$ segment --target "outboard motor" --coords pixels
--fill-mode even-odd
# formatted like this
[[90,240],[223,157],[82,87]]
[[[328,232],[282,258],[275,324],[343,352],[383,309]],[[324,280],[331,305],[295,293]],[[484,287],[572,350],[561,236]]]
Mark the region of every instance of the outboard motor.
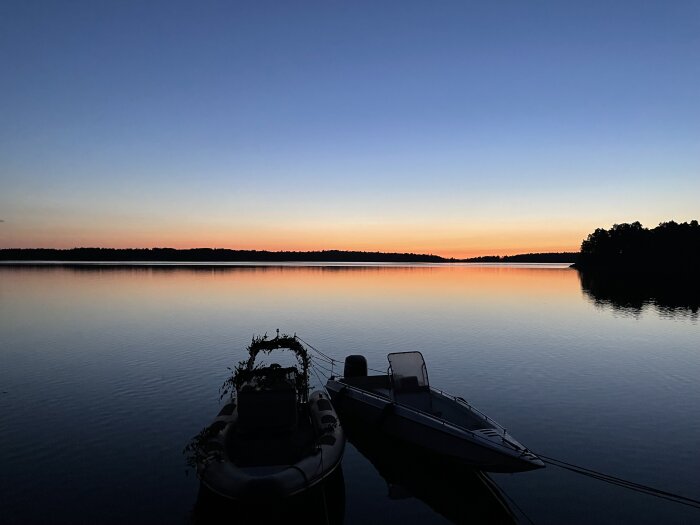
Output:
[[366,358],[362,355],[350,355],[345,358],[344,367],[344,378],[361,377],[367,377],[367,363]]

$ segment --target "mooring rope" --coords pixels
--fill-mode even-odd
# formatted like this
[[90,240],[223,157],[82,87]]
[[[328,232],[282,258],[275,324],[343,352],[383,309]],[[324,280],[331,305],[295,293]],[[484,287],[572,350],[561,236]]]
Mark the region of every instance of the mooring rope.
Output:
[[334,373],[333,369],[327,367],[322,364],[318,361],[312,356],[312,366],[317,366],[328,372],[332,375],[334,375]]
[[307,342],[296,334],[295,333],[295,337],[305,345],[326,359],[331,362],[335,362],[340,363],[340,361],[334,359],[319,350],[309,343]]
[[[310,349],[318,354],[318,356],[310,356],[315,359],[324,360],[329,364],[333,366],[337,364],[340,365],[343,361],[335,359],[322,352],[312,345],[307,342],[295,333],[295,337],[306,346]],[[368,367],[368,370],[382,374],[386,374],[386,370],[380,370]]]
[[339,363],[339,361],[331,359],[328,359],[322,356],[318,355],[310,354],[310,358],[317,360],[317,361],[325,363],[329,365],[333,365]]
[[535,454],[546,463],[572,472],[631,490],[677,503],[700,509],[700,500],[690,498],[677,494],[614,476],[598,471],[577,465],[537,453]]
[[[330,396],[327,391],[325,384],[325,382],[319,376],[319,372],[314,364],[312,362],[311,368],[316,376],[316,377],[319,382],[320,388],[322,388],[325,393]],[[327,382],[327,378],[325,376],[325,375],[321,374],[324,378]]]

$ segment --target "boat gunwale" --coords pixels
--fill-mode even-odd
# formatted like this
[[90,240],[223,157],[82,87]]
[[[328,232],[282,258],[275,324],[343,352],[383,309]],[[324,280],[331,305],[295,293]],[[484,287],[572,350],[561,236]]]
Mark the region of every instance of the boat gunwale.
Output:
[[[294,497],[324,481],[329,476],[335,472],[338,467],[342,465],[342,459],[343,455],[341,453],[339,460],[334,463],[328,470],[323,471],[321,475],[310,480],[307,479],[306,483],[298,489],[283,496],[282,499]],[[251,500],[251,496],[247,494],[243,496],[233,496],[222,492],[213,488],[208,481],[204,479],[204,474],[200,478],[200,482],[206,486],[206,488],[218,496],[229,500],[236,501]],[[295,469],[295,465],[287,465],[286,468],[279,470]],[[207,464],[204,469],[204,472],[209,468],[210,464]]]
[[[211,456],[206,458],[197,465],[197,474],[202,484],[210,491],[220,497],[235,501],[264,499],[264,496],[253,496],[249,493],[236,494],[215,488],[216,484],[211,482],[209,475],[212,468],[230,468],[249,479],[274,478],[289,470],[293,470],[299,473],[304,481],[299,487],[281,496],[282,500],[298,495],[322,482],[342,465],[346,441],[344,430],[339,421],[339,417],[335,408],[330,401],[330,396],[326,391],[316,390],[309,396],[309,400],[303,403],[304,409],[308,411],[309,423],[314,429],[315,438],[313,452],[303,456],[293,463],[281,463],[267,466],[272,468],[279,467],[275,472],[259,476],[251,474],[248,470],[252,466],[242,466],[230,456],[226,443],[231,432],[235,432],[238,418],[237,406],[234,401],[234,408],[230,414],[218,414],[211,425],[221,421],[223,426],[211,440],[218,442],[221,446],[221,455],[217,457]],[[322,427],[316,428],[311,412],[315,409],[313,405],[317,403],[319,399],[329,402],[329,409],[319,409],[324,412],[329,411],[336,420],[336,424],[332,426],[332,434],[337,438],[334,444],[320,443],[319,439],[326,434]],[[307,458],[319,459],[313,471],[308,473],[299,465]],[[335,461],[328,462],[324,461],[326,454],[333,458],[332,451],[337,447],[341,448]]]
[[[343,386],[373,397],[399,407],[408,411],[413,412],[429,420],[436,422],[440,426],[432,426],[435,430],[441,431],[440,425],[452,431],[450,434],[455,436],[455,431],[468,433],[472,437],[484,442],[491,448],[502,449],[506,451],[511,455],[522,458],[524,455],[526,460],[531,461],[530,457],[538,461],[542,460],[526,447],[515,440],[515,444],[519,445],[522,449],[516,449],[512,441],[505,439],[506,429],[488,417],[488,421],[499,426],[503,433],[500,437],[503,443],[497,442],[475,431],[448,421],[435,415],[395,401],[389,398],[361,388],[342,382],[336,378],[329,381],[335,381]],[[432,390],[444,395],[442,391],[430,387]],[[468,407],[472,406],[465,402]],[[479,414],[483,413],[477,410]]]

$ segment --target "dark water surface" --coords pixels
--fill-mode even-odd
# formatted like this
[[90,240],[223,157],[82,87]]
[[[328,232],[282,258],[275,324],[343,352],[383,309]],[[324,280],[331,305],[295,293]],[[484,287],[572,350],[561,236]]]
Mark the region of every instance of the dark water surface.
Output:
[[[463,397],[504,425],[520,442],[538,452],[700,500],[700,327],[697,311],[680,308],[668,310],[652,305],[633,308],[611,307],[583,292],[577,272],[559,265],[370,266],[366,267],[234,267],[200,268],[142,267],[124,268],[0,267],[0,523],[185,523],[196,520],[198,482],[191,472],[187,476],[182,451],[191,436],[209,423],[219,408],[218,388],[231,366],[241,359],[253,333],[294,332],[325,352],[339,358],[352,353],[365,354],[372,368],[386,369],[386,353],[417,349],[424,353],[433,385]],[[491,477],[534,523],[700,523],[700,511],[610,486],[550,466],[542,471]],[[470,505],[471,487],[465,482],[462,501],[453,501],[459,490],[443,491],[452,501],[437,503],[411,496],[411,483],[387,482],[366,457],[349,444],[343,463],[345,523],[446,523],[440,504]]]

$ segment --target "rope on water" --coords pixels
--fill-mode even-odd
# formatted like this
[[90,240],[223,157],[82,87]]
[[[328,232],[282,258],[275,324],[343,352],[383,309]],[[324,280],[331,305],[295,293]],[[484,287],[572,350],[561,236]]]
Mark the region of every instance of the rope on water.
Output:
[[688,506],[700,509],[700,500],[690,498],[642,484],[600,472],[544,455],[536,454],[543,462],[578,474],[634,491]]

